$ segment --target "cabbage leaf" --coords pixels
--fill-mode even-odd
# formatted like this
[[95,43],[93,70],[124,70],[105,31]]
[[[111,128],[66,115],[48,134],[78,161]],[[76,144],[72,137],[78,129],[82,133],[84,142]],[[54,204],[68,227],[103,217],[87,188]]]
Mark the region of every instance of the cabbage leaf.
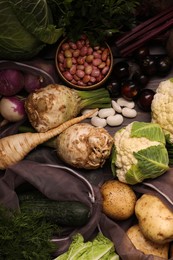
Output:
[[48,44],[53,44],[59,39],[63,32],[63,28],[57,28],[53,25],[51,12],[45,0],[0,0],[0,58],[3,59],[29,59],[36,55]]
[[161,145],[148,147],[147,149],[143,149],[137,152],[134,152],[134,155],[137,160],[138,163],[130,168],[126,174],[126,181],[130,184],[134,184],[142,182],[144,179],[148,179],[149,178],[153,179],[163,174],[163,173],[169,169],[168,162],[169,160],[167,150],[166,150],[164,145],[160,144]]

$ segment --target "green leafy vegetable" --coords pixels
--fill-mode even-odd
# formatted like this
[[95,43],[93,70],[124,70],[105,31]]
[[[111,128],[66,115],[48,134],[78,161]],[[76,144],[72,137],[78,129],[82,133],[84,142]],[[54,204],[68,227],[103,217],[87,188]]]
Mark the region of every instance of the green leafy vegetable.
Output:
[[56,42],[63,33],[63,28],[57,29],[53,23],[51,11],[45,0],[12,0],[0,0],[0,58],[3,59],[29,59],[39,53],[47,44],[51,44]]
[[64,23],[65,27],[65,31],[68,37],[75,41],[84,33],[86,34],[92,43],[97,43],[105,40],[108,36],[118,32],[123,31],[126,27],[126,30],[133,27],[135,20],[134,15],[135,9],[140,2],[136,0],[92,0],[94,1],[86,0],[75,1],[73,0],[66,0],[62,1],[56,0],[48,0],[52,11],[55,23],[59,26]]
[[77,233],[73,238],[73,240],[67,252],[59,256],[55,259],[53,260],[82,260],[91,259],[98,260],[100,259],[105,260],[110,259],[115,260],[119,260],[119,256],[116,254],[113,242],[107,238],[101,233],[98,233],[97,235],[91,243],[91,241],[85,242],[83,236],[79,233]]
[[24,213],[20,213],[16,211],[8,210],[2,206],[0,206],[0,259],[17,260],[21,259],[24,260],[30,260],[34,259],[41,260],[46,260],[51,259],[51,255],[56,249],[56,245],[50,240],[53,233],[54,227],[49,223],[41,221],[41,214],[36,214],[34,215],[31,213],[28,215]]

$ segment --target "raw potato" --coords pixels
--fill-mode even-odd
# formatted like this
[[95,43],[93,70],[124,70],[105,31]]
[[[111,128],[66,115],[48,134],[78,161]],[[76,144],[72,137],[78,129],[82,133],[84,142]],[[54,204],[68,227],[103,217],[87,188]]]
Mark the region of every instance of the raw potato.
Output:
[[124,220],[129,218],[130,217],[134,214],[135,204],[137,199],[135,194],[131,187],[127,184],[121,182],[117,180],[108,180],[101,186],[100,190],[103,198],[102,209],[105,214],[111,218],[115,220]]
[[145,254],[150,254],[155,255],[161,257],[165,259],[168,259],[169,243],[162,245],[155,243],[145,238],[139,227],[140,226],[136,224],[128,229],[127,232],[126,232],[129,238],[135,247],[135,248],[139,250]]
[[169,242],[173,240],[173,212],[157,197],[153,195],[149,194],[144,194],[137,200],[135,208],[135,213],[139,223],[140,228],[145,237],[150,240],[156,243],[160,244],[164,244]]

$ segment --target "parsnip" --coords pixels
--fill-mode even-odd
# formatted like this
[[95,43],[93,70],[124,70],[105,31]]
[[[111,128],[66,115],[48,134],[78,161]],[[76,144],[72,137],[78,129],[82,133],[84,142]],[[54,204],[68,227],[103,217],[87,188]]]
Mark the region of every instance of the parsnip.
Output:
[[18,162],[24,158],[31,150],[35,148],[39,145],[54,137],[58,135],[66,129],[74,124],[78,123],[87,118],[88,118],[98,110],[96,109],[86,114],[72,119],[65,122],[56,128],[50,130],[44,133],[22,133],[9,136],[0,139],[0,169],[5,169],[10,166]]

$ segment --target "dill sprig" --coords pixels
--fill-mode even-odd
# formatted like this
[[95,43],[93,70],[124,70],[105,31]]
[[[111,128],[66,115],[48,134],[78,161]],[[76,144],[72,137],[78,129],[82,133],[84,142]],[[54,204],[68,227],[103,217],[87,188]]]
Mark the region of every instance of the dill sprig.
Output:
[[21,213],[13,210],[9,210],[2,206],[0,206],[0,259],[3,260],[36,260],[47,260],[52,259],[51,255],[56,251],[57,247],[55,243],[51,242],[51,238],[53,234],[54,226],[51,224],[44,221],[41,214],[31,214]]

